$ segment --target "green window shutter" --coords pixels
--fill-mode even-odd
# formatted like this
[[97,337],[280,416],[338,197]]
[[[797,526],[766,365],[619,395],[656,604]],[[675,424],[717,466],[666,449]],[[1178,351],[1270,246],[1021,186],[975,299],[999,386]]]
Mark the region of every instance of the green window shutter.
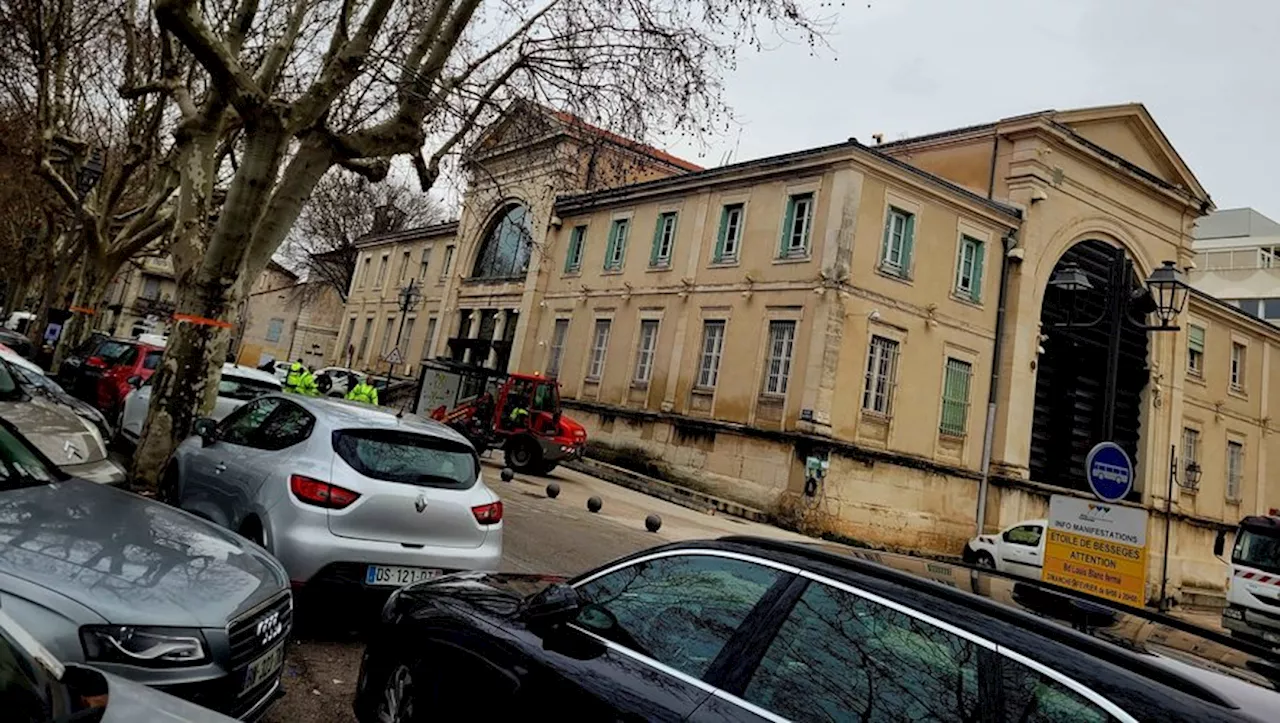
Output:
[[1189,348],[1193,351],[1203,354],[1205,347],[1205,332],[1204,328],[1192,325],[1188,327],[1188,342]]
[[564,270],[567,272],[574,270],[578,264],[574,261],[580,257],[580,248],[582,241],[581,227],[575,227],[571,233],[565,260]]
[[618,239],[619,223],[615,220],[611,226],[608,239],[604,262],[604,267],[607,271],[613,268],[612,264]]
[[891,239],[892,229],[895,212],[891,207],[889,211],[886,215],[884,231],[879,263],[882,267],[887,260]]
[[664,224],[666,218],[665,214],[659,214],[657,219],[651,251],[649,263],[650,267],[656,267],[659,262],[659,253]]
[[795,202],[794,197],[788,197],[782,232],[780,240],[779,253],[779,258],[785,258],[789,245],[789,238],[793,228],[795,219]]
[[915,214],[905,214],[906,222],[903,236],[901,274],[904,278],[909,276],[912,267]]
[[730,210],[728,206],[723,206],[720,221],[716,244],[714,250],[713,262],[717,263],[722,261],[724,257],[724,249],[727,236],[727,232]]
[[971,290],[971,299],[976,302],[981,301],[981,292],[984,266],[985,244],[977,241],[972,241],[974,248],[974,255]]

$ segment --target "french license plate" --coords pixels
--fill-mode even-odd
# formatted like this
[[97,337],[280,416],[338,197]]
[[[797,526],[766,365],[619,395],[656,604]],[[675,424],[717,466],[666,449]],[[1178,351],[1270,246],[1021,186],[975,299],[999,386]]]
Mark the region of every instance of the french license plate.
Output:
[[366,574],[366,584],[370,585],[399,587],[435,578],[441,574],[440,569],[394,566],[369,565]]
[[244,685],[242,690],[247,691],[255,688],[275,675],[282,668],[284,653],[284,645],[278,645],[272,650],[250,663],[246,671]]

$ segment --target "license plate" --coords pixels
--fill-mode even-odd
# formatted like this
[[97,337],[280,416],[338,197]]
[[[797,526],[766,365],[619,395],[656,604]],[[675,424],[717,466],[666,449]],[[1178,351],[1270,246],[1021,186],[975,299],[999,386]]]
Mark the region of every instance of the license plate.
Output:
[[431,579],[440,575],[441,571],[437,569],[395,566],[368,565],[366,576],[366,584],[370,585],[399,587]]
[[277,674],[283,664],[284,646],[280,645],[250,663],[245,674],[245,681],[242,690],[247,691],[255,688]]

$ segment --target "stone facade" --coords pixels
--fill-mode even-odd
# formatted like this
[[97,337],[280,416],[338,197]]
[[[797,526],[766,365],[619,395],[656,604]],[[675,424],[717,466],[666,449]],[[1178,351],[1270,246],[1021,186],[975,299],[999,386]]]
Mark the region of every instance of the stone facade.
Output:
[[[1047,295],[1050,279],[1072,258],[1093,262],[1122,248],[1135,287],[1165,260],[1189,267],[1195,219],[1213,209],[1211,200],[1141,105],[1034,114],[872,147],[852,141],[704,171],[574,122],[536,113],[542,132],[514,134],[501,125],[471,155],[473,174],[458,223],[365,240],[339,349],[354,349],[358,365],[377,361],[386,329],[400,322],[390,299],[428,248],[427,298],[411,318],[436,318],[434,335],[418,320],[407,337],[408,349],[483,365],[557,376],[570,413],[584,423],[593,442],[639,457],[688,484],[774,512],[800,526],[879,544],[954,555],[974,532],[980,482],[990,481],[985,530],[1045,514],[1050,493],[1087,495],[1070,473],[1081,464],[1078,448],[1098,440],[1097,338],[1062,326],[1063,299]],[[1149,587],[1159,587],[1170,464],[1185,484],[1192,460],[1202,472],[1197,489],[1175,485],[1169,576],[1172,589],[1222,589],[1225,568],[1211,555],[1213,533],[1246,515],[1280,505],[1280,486],[1266,484],[1266,464],[1276,442],[1270,412],[1278,330],[1202,293],[1195,293],[1172,331],[1136,332],[1127,325],[1114,419],[1137,465],[1136,492],[1127,503],[1151,509]],[[809,482],[811,465],[826,461],[825,477]],[[1079,423],[1045,427],[1074,413]],[[599,159],[624,160],[600,172]]]

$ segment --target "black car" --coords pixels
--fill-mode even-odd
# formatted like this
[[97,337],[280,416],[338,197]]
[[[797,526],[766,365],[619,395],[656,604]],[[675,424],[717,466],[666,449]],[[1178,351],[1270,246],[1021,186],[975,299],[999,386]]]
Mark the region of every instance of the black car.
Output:
[[1275,721],[1280,710],[1280,659],[1180,621],[1076,598],[1055,589],[961,566],[834,546],[728,538],[668,545],[634,555],[565,583],[551,578],[510,574],[462,573],[402,588],[389,599],[364,655],[354,708],[360,721],[499,720],[509,716],[601,721],[894,721],[1055,722],[1158,721]]
[[7,346],[15,352],[26,359],[32,359],[35,355],[35,346],[27,336],[18,332],[7,329],[0,328],[0,344]]

